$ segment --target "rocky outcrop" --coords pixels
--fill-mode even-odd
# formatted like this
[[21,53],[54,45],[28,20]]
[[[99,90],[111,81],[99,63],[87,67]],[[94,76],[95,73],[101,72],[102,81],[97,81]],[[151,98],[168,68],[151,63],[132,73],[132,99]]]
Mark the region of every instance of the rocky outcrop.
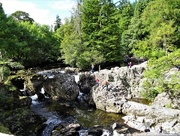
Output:
[[[179,119],[180,112],[179,110],[175,110],[171,109],[158,107],[148,106],[141,105],[136,103],[128,102],[128,108],[126,108],[126,112],[124,112],[128,115],[124,117],[122,118],[124,119],[126,124],[143,132],[145,132],[145,130],[149,130],[151,132],[155,133],[176,134],[180,134],[180,117]],[[128,114],[127,113],[128,111]]]
[[154,105],[158,105],[158,106],[171,108],[176,109],[180,109],[180,95],[178,95],[175,97],[174,97],[170,94],[167,92],[163,92],[159,94],[158,95],[154,100],[152,104]]
[[61,99],[71,101],[71,100],[75,100],[79,94],[79,88],[75,81],[75,77],[73,75],[67,74],[62,72],[61,69],[58,69],[54,70],[50,70],[39,72],[38,73],[33,75],[26,80],[25,81],[25,89],[24,89],[29,95],[34,94],[36,94],[41,97],[42,100],[43,98],[41,94],[43,88],[43,93],[50,98],[54,100],[58,100]]
[[[180,110],[176,110],[163,107],[160,107],[167,105],[172,102],[172,99],[165,97],[166,98],[161,97],[160,101],[163,98],[165,102],[160,106],[157,106],[155,103],[159,100],[155,99],[153,106],[150,106],[131,101],[131,98],[137,97],[136,98],[140,97],[143,90],[142,84],[145,79],[143,79],[143,73],[146,68],[146,61],[140,65],[135,65],[130,68],[124,67],[119,68],[117,67],[110,70],[102,70],[98,72],[95,72],[95,78],[100,79],[100,84],[93,87],[92,90],[92,97],[95,104],[97,108],[109,112],[119,113],[127,115],[124,119],[128,125],[141,131],[149,130],[155,134],[158,133],[180,133]],[[109,80],[108,91],[104,88],[106,87],[102,84],[104,80]]]
[[[18,91],[10,91],[8,90],[8,86],[4,85],[3,85],[1,86],[0,87],[0,92],[1,96],[0,101],[0,124],[1,132],[8,133],[10,134],[10,132],[15,135],[31,135],[33,136],[38,135],[39,131],[41,126],[45,120],[34,113],[30,111],[31,101],[32,101],[31,98],[27,97],[22,97],[17,95],[18,93]],[[9,129],[9,133],[8,131]]]
[[125,98],[121,98],[121,96],[118,100],[118,96],[111,98],[113,95],[110,94],[113,92],[102,91],[100,96],[99,92],[98,95],[94,94],[93,97],[96,102],[96,104],[95,102],[97,108],[105,111],[110,112],[118,113],[127,115],[124,119],[126,124],[131,127],[144,132],[147,128],[148,129],[155,134],[160,132],[159,128],[162,127],[163,131],[163,133],[180,133],[180,128],[179,130],[180,124],[180,117],[179,119],[180,114],[180,110],[176,110],[163,107],[155,106],[150,106],[131,101],[126,100]]
[[95,74],[95,78],[98,78],[100,81],[100,85],[102,86],[104,81],[107,80],[108,80],[109,84],[109,89],[121,92],[123,91],[125,95],[123,96],[125,97],[130,95],[132,97],[141,97],[142,85],[144,80],[143,77],[143,73],[146,68],[147,62],[145,62],[139,65],[135,65],[130,68],[126,67],[119,67],[111,68],[110,70],[106,69],[93,73]]
[[9,128],[13,134],[18,135],[30,135],[34,136],[39,134],[40,130],[42,125],[45,120],[29,110],[29,109],[22,108],[18,108],[14,110],[12,110],[9,114],[9,116],[5,115],[8,116],[3,120],[3,124]]

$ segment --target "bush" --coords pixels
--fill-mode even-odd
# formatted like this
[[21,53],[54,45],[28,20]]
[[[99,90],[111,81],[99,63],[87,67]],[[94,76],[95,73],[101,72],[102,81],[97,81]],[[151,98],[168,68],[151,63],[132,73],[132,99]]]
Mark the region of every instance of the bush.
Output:
[[146,91],[142,94],[144,97],[152,100],[153,99],[160,93],[165,91],[175,97],[176,96],[179,94],[180,94],[180,69],[179,72],[177,66],[180,66],[180,49],[174,52],[173,52],[167,56],[162,57],[156,60],[149,60],[147,70],[146,70],[144,75],[146,79],[146,80],[144,83],[144,87]]

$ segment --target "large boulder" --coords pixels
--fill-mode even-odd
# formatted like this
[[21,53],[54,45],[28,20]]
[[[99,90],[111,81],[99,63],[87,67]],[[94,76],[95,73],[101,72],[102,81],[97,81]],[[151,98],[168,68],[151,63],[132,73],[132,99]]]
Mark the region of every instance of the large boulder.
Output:
[[3,124],[9,128],[11,132],[15,135],[29,135],[34,136],[39,135],[40,130],[45,120],[45,119],[40,117],[35,113],[31,112],[29,109],[25,108],[18,108],[13,110],[8,112],[8,113],[6,112],[5,116],[6,116],[3,121]]
[[179,100],[180,96],[180,95],[178,95],[175,97],[174,97],[170,94],[167,92],[163,92],[159,94],[158,94],[156,98],[154,100],[152,104],[155,105],[157,105],[163,107],[167,107],[175,109],[180,109],[180,98]]
[[120,100],[124,100],[122,92],[114,91],[107,91],[105,87],[100,85],[96,85],[98,86],[94,86],[92,90],[92,97],[97,109],[100,109],[108,112],[121,113],[122,113],[122,106],[123,102]]
[[30,95],[35,94],[39,95],[37,96],[42,98],[39,99],[44,99],[44,97],[42,97],[42,93],[54,100],[58,100],[61,99],[69,101],[74,100],[78,97],[79,93],[79,87],[77,83],[75,81],[75,77],[72,75],[64,73],[61,72],[61,69],[52,69],[54,70],[41,71],[36,74],[34,74],[25,79],[25,85],[24,90]]
[[42,86],[44,89],[45,93],[53,99],[56,100],[62,99],[69,100],[69,101],[74,100],[78,97],[79,93],[79,88],[75,81],[75,80],[74,76],[73,76],[69,74],[58,74],[56,75],[52,78],[48,78],[44,81]]

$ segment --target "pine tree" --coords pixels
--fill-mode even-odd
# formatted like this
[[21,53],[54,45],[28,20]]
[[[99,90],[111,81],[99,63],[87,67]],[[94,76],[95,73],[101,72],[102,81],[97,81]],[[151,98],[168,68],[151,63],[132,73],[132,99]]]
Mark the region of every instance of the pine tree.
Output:
[[56,19],[54,29],[55,32],[58,28],[60,28],[62,24],[61,21],[61,20],[58,14],[56,17]]

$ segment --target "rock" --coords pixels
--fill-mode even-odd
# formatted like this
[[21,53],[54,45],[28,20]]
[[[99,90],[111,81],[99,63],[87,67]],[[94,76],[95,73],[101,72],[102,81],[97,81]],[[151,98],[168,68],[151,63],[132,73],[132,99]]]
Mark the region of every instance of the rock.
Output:
[[44,119],[40,117],[36,114],[32,112],[28,109],[24,108],[18,108],[12,111],[11,112],[7,118],[3,121],[6,126],[11,130],[12,134],[17,135],[30,135],[34,136],[39,134],[39,130],[41,127],[41,126],[45,120],[46,119]]
[[56,127],[52,132],[52,136],[79,136],[78,130],[79,131],[80,130],[80,126],[81,125],[72,123],[69,123],[65,124],[61,124]]
[[79,71],[79,69],[78,68],[66,67],[64,71],[65,71],[65,73],[73,74],[77,74]]
[[[114,92],[118,92],[120,94],[116,94],[118,95],[122,97],[122,96],[126,98],[139,97],[140,99],[141,95],[141,90],[143,90],[143,89],[142,85],[144,81],[143,77],[143,73],[146,68],[147,62],[145,62],[139,65],[135,65],[131,67],[133,68],[123,67],[117,67],[110,69],[112,70],[104,69],[94,73],[95,74],[95,78],[98,78],[100,81],[100,86],[103,86],[103,82],[106,80],[108,80],[109,84],[109,89]],[[103,90],[99,88],[98,88],[95,90]]]
[[89,129],[91,130],[88,131],[88,135],[91,136],[101,136],[103,133],[103,127],[99,126],[95,126]]
[[44,81],[42,86],[44,89],[47,95],[51,98],[55,100],[57,100],[62,99],[67,100],[69,101],[74,100],[78,97],[79,93],[79,88],[75,81],[75,80],[74,76],[67,74],[57,74],[59,75],[55,75],[54,78],[49,78]]
[[123,126],[119,125],[121,124],[115,123],[112,125],[112,129],[115,130],[117,128],[121,128]]
[[20,97],[19,99],[18,106],[19,104],[21,108],[25,108],[25,107],[29,108],[31,106],[32,100],[30,97],[23,96],[25,97]]
[[133,128],[135,128],[141,131],[144,131],[148,129],[152,132],[159,133],[159,129],[162,125],[163,132],[170,133],[180,133],[180,128],[178,131],[179,126],[176,124],[179,124],[180,120],[179,121],[180,110],[176,110],[162,107],[154,106],[149,106],[141,104],[134,102],[130,102],[130,101],[123,104],[123,108],[122,113],[127,115],[128,114],[130,116],[126,116],[122,118],[124,119],[126,124]]
[[92,88],[96,83],[95,77],[94,74],[93,74],[89,72],[83,72],[79,74],[79,79],[78,83],[80,87],[80,91],[83,93],[88,94],[90,94],[90,92]]
[[165,92],[163,92],[159,94],[158,95],[154,100],[152,104],[155,105],[163,107],[167,107],[176,109],[180,109],[180,98],[179,100],[180,96],[174,97],[172,97],[169,93]]
[[37,94],[38,98],[38,101],[44,101],[45,99],[45,95],[41,93],[39,93]]
[[138,132],[139,131],[132,128],[128,127],[130,126],[123,125],[116,123],[114,123],[112,127],[113,131],[113,136],[119,136],[126,135],[130,135],[134,133],[134,132]]
[[44,93],[50,98],[54,100],[58,100],[61,99],[69,101],[74,100],[76,99],[79,94],[79,88],[77,84],[73,75],[62,73],[55,71],[54,73],[49,71],[47,72],[43,71],[45,72],[39,72],[39,73],[32,76],[30,80],[26,80],[26,89],[31,90],[29,94],[38,94],[38,98],[41,100],[45,99],[44,98],[44,95],[41,94],[42,88],[44,89]]

